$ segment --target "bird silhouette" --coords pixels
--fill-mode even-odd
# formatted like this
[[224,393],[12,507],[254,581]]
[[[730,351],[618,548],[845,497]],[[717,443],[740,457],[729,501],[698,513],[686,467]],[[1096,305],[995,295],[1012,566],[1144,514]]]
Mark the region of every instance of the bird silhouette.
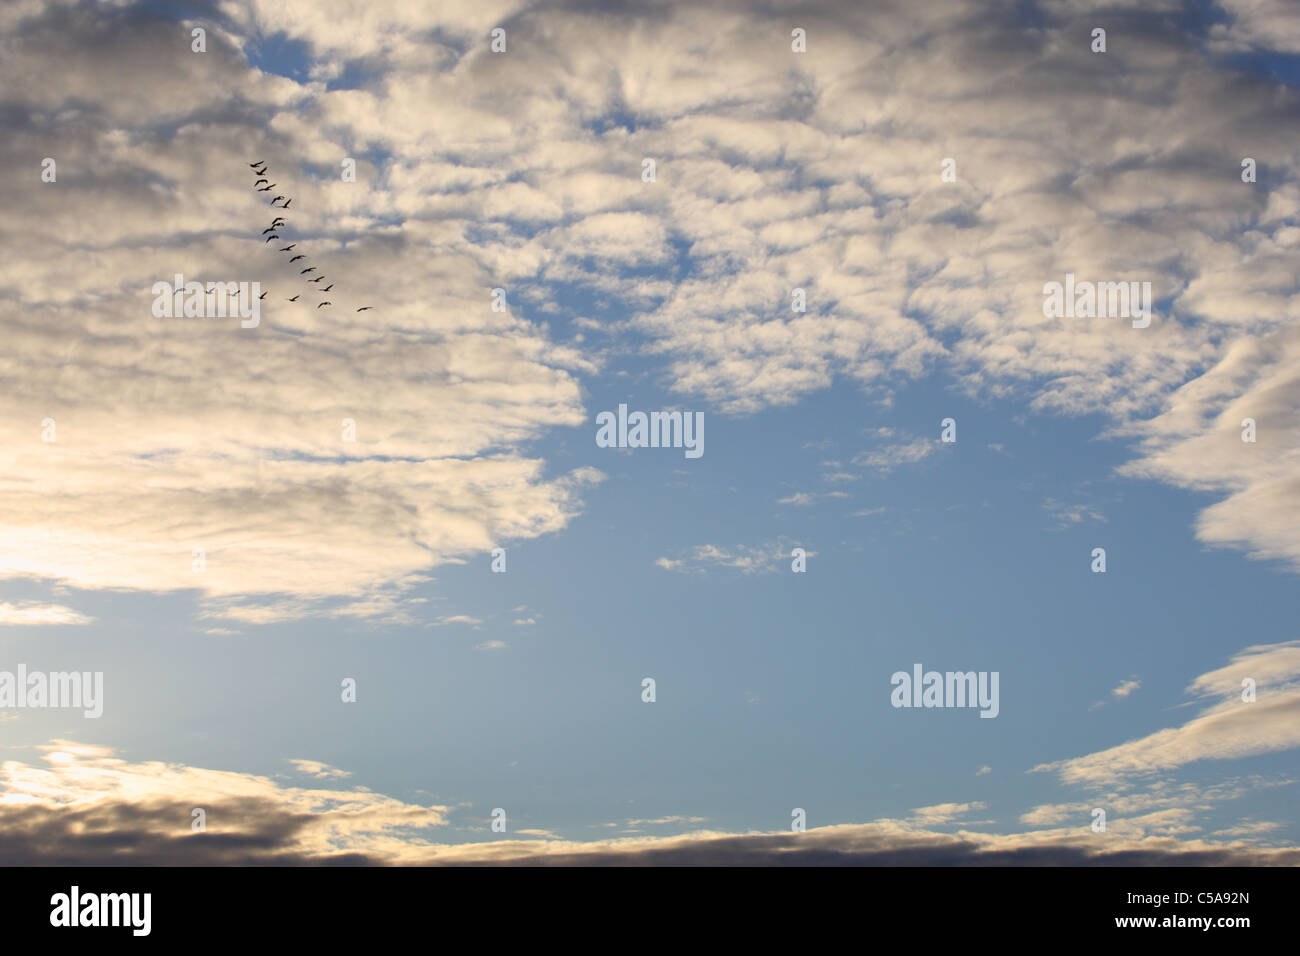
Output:
[[286,300],[291,302],[295,302],[300,298],[300,294]]
[[362,307],[357,309],[356,311],[359,312],[373,309],[373,307],[372,307],[366,306],[368,307]]
[[271,184],[269,185],[257,190],[258,191],[269,191],[279,184]]
[[270,202],[270,206],[275,206],[276,202],[285,197],[281,196],[278,196],[273,198]]
[[258,161],[249,164],[250,168],[256,168],[264,163],[266,161]]
[[298,254],[290,259],[289,262],[291,263],[300,259],[304,259],[306,258],[305,254]]
[[269,289],[267,292],[263,292],[259,297],[259,301],[265,298],[269,292]]
[[283,208],[288,209],[292,201],[292,198],[288,200],[285,203]]
[[325,287],[322,291],[326,293],[327,293],[333,289],[334,285],[332,282],[329,286]]
[[320,276],[307,281],[314,283],[317,283],[322,281],[327,277],[323,276]]
[[270,232],[274,232],[274,229],[278,227],[272,226],[262,231],[261,235],[265,235]]
[[260,178],[254,183],[254,187],[255,187],[263,183],[267,183],[269,181],[265,178]]
[[320,303],[317,307],[318,309],[325,306],[332,305],[332,302],[327,301]]
[[283,252],[286,251],[291,251],[296,247],[296,242],[286,247],[281,248],[279,251]]
[[267,237],[264,244],[276,239],[280,238],[278,235],[274,234],[268,237]]
[[308,267],[300,272],[300,275],[304,275],[310,272],[317,271],[315,267]]

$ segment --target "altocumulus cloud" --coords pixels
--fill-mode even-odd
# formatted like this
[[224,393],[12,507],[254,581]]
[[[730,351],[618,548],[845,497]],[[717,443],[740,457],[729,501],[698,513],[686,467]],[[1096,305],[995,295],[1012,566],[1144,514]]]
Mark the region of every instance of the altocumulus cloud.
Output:
[[[1221,494],[1196,528],[1202,540],[1300,563],[1300,383],[1296,249],[1300,239],[1296,93],[1220,57],[1243,50],[1295,51],[1296,29],[1283,4],[1226,0],[1206,36],[1189,36],[1175,0],[1130,5],[1045,1],[1031,23],[1019,3],[829,3],[798,11],[810,51],[790,54],[787,18],[757,17],[746,3],[634,5],[597,14],[586,4],[337,2],[326,17],[313,5],[256,0],[210,6],[208,54],[191,55],[180,26],[128,3],[113,7],[31,0],[0,13],[8,135],[0,148],[0,199],[10,214],[0,292],[11,386],[0,399],[0,465],[0,505],[5,573],[88,587],[200,588],[212,611],[249,619],[385,606],[402,620],[402,597],[437,564],[506,540],[560,531],[579,511],[592,468],[554,476],[522,447],[551,428],[582,423],[580,379],[610,357],[487,304],[490,286],[508,287],[513,301],[544,314],[574,288],[626,309],[626,318],[583,320],[660,359],[670,388],[739,415],[787,404],[842,378],[886,398],[897,385],[941,369],[973,393],[1015,398],[1046,414],[1099,413],[1144,443],[1131,473]],[[289,307],[273,294],[259,329],[149,317],[145,289],[171,274],[274,282],[244,234],[253,210],[237,170],[261,156],[294,188],[297,234],[318,252],[342,290],[365,290],[368,320]],[[1043,317],[1041,287],[1069,271],[1086,278],[1152,280],[1158,309],[1151,327]],[[307,53],[302,81],[260,71],[248,58],[261,38],[280,35]],[[1083,42],[1100,8],[1123,20],[1123,39],[1101,58]],[[30,190],[32,155],[60,159],[58,186]],[[508,20],[510,55],[489,54],[485,31]],[[1246,414],[1260,421],[1259,443],[1244,452],[1234,430]],[[1246,148],[1262,166],[1258,185],[1239,181]],[[337,161],[361,157],[357,184],[338,181]],[[58,420],[56,444],[36,439],[45,416]],[[358,442],[339,442],[342,418],[357,421]],[[206,549],[207,572],[190,572],[191,549]],[[641,158],[656,158],[656,182],[640,181]],[[939,179],[943,158],[956,159],[956,182]],[[807,312],[791,311],[793,289],[805,290]]]
[[[1296,93],[1265,76],[1241,72],[1221,56],[1246,50],[1295,52],[1299,29],[1285,2],[1224,1],[1205,36],[1186,33],[1179,0],[1126,4],[1047,0],[1031,24],[1020,3],[873,3],[829,2],[797,10],[810,51],[790,54],[787,17],[754,16],[749,3],[651,4],[595,14],[588,4],[405,5],[352,22],[269,0],[230,7],[235,34],[284,31],[329,64],[384,56],[373,77],[355,90],[301,93],[306,108],[276,120],[307,141],[320,123],[389,152],[394,166],[380,195],[404,221],[403,230],[507,271],[540,308],[571,284],[631,310],[617,330],[664,358],[671,387],[739,414],[791,403],[841,377],[887,396],[894,385],[941,368],[977,394],[1017,397],[1042,412],[1107,415],[1115,428],[1149,440],[1132,473],[1225,493],[1197,527],[1202,540],[1300,561],[1300,486],[1289,480],[1300,452],[1300,353],[1290,328],[1300,314],[1294,258],[1300,239]],[[1160,311],[1149,330],[1042,316],[1042,285],[1067,272],[1110,279],[1151,279]],[[1101,9],[1123,24],[1122,41],[1099,57],[1083,42]],[[1263,422],[1258,448],[1227,447],[1243,411]],[[481,41],[487,28],[509,19],[511,53],[492,58]],[[683,277],[628,267],[664,262],[680,250],[690,263]],[[1240,182],[1240,163],[1248,149],[1265,171],[1255,186]],[[430,55],[422,26],[433,16],[447,38]],[[639,182],[641,157],[657,160],[656,182]],[[956,159],[956,182],[940,180],[940,160]],[[368,208],[353,194],[339,197],[361,219]],[[796,287],[807,293],[806,313],[789,308]]]
[[[0,575],[34,577],[83,588],[198,589],[211,613],[254,623],[322,611],[409,619],[403,597],[435,565],[464,553],[562,529],[580,507],[580,489],[602,477],[590,467],[555,476],[519,447],[548,428],[582,421],[575,369],[591,366],[534,325],[489,308],[494,256],[455,239],[462,227],[444,213],[422,215],[397,192],[322,180],[311,163],[357,151],[359,131],[339,128],[335,140],[289,117],[319,109],[320,83],[300,84],[250,68],[237,33],[213,28],[207,55],[190,53],[187,28],[148,16],[136,5],[27,4],[4,12],[0,79],[7,92],[7,134],[0,148],[0,200],[25,234],[8,229],[0,275],[0,318],[10,345],[3,367],[12,384],[0,399]],[[376,305],[362,323],[351,308],[333,315],[290,305],[259,244],[248,241],[263,217],[241,174],[252,153],[270,158],[278,178],[294,186],[296,239],[313,244],[339,288]],[[255,280],[271,291],[258,330],[216,320],[155,319],[149,311],[149,286],[176,273],[201,280]],[[59,181],[37,191],[25,187],[31,155],[56,157]],[[405,208],[413,215],[405,227],[378,223]],[[342,441],[342,420],[356,421],[356,442]],[[53,441],[42,441],[45,418],[53,418]],[[192,569],[195,550],[204,551],[202,574]]]

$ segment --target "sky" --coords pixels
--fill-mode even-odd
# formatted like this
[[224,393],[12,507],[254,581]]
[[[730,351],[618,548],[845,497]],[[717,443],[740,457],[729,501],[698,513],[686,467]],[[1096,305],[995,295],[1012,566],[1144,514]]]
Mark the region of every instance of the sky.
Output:
[[[1300,259],[1300,10],[1285,0],[711,3],[16,0],[0,7],[0,377],[0,863],[749,863],[1300,864],[1300,633]],[[1051,314],[1044,286],[1078,281],[1150,283],[1150,322],[1117,314]],[[608,447],[598,423],[621,408],[702,421],[698,447]],[[256,317],[159,315],[157,284],[247,282]],[[897,706],[913,670],[975,674],[997,693],[987,706]],[[19,670],[102,680],[96,706],[20,706],[4,692]]]

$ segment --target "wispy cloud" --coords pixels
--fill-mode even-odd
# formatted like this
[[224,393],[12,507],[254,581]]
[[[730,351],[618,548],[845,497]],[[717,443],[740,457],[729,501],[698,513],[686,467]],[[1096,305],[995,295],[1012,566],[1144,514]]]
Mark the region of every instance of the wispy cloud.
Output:
[[320,779],[339,779],[348,777],[352,774],[318,761],[291,758],[287,761],[300,773]]
[[[1300,747],[1300,641],[1252,646],[1235,655],[1229,665],[1198,677],[1187,690],[1191,697],[1215,701],[1182,726],[1167,728],[1087,756],[1041,764],[1032,769],[1036,772],[1055,772],[1064,782],[1103,785],[1126,779],[1137,779],[1205,759],[1225,760]],[[1244,699],[1243,681],[1254,681],[1257,696],[1252,702]]]
[[911,816],[912,821],[922,826],[935,826],[949,823],[972,812],[987,809],[987,804],[982,802],[970,802],[966,803],[947,803],[913,809]]
[[879,472],[886,473],[902,465],[914,463],[926,458],[936,450],[939,444],[937,439],[918,438],[907,442],[861,453],[852,459],[855,464],[875,469]]
[[[1141,687],[1141,680],[1135,676],[1122,682],[1110,692],[1111,697],[1120,699],[1128,697]],[[1104,699],[1094,703],[1089,709],[1094,710],[1104,706],[1108,702]]]
[[440,617],[434,622],[434,626],[461,625],[471,626],[474,629],[479,629],[484,622],[479,618],[464,614],[459,614],[455,615],[449,615]]
[[[705,573],[710,566],[737,570],[744,574],[771,573],[789,566],[793,544],[781,541],[758,546],[740,545],[729,546],[703,545],[696,546],[676,558],[660,557],[655,561],[655,565],[665,570],[682,573]],[[805,549],[805,557],[816,557],[816,552]]]
[[1075,504],[1067,504],[1052,498],[1047,498],[1043,503],[1043,508],[1056,520],[1056,529],[1060,530],[1088,522],[1107,522],[1106,517],[1089,505],[1079,503]]
[[19,603],[7,602],[0,602],[0,625],[37,626],[48,626],[85,625],[94,623],[94,618],[66,606],[32,601]]

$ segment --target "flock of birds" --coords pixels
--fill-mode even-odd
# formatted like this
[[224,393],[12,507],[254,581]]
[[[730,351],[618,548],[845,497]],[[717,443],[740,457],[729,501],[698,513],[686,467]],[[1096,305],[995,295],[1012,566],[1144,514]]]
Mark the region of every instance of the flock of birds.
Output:
[[[264,160],[248,164],[259,178],[252,187],[258,192],[270,192],[278,185],[270,182],[266,176],[268,168]],[[264,244],[281,239],[278,230],[284,227],[287,221],[278,215],[261,234],[265,239]],[[316,290],[323,294],[328,293],[334,288],[334,282],[322,288],[318,285],[328,277],[319,273],[315,277],[305,280],[307,284],[317,286]],[[269,202],[271,207],[288,210],[293,200],[282,195],[274,195]],[[299,272],[300,277],[319,272],[315,266],[308,265]],[[294,253],[298,243],[294,242],[280,249],[282,253]],[[294,254],[288,261],[290,265],[306,258],[306,254]],[[330,301],[322,301],[315,307],[319,309],[334,304]],[[296,302],[301,298],[302,292],[285,301]],[[356,308],[356,312],[371,310],[371,306]],[[258,299],[264,299],[268,293],[264,291]],[[276,205],[283,200],[283,206]]]

